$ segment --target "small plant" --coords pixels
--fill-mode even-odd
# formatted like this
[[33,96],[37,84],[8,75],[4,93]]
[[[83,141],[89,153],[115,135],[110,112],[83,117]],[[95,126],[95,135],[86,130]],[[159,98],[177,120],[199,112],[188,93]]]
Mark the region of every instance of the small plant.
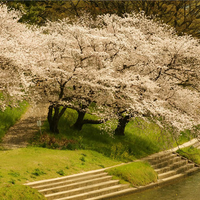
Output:
[[50,135],[45,133],[41,135],[33,141],[32,140],[32,145],[37,146],[39,146],[45,148],[57,149],[61,150],[65,150],[67,149],[72,150],[76,149],[77,144],[78,144],[75,140],[69,139],[59,139],[54,136],[56,135]]
[[120,142],[115,144],[111,147],[111,153],[110,157],[114,159],[119,159],[127,161],[131,161],[132,159],[131,154],[130,156],[128,146],[124,145]]
[[34,171],[35,172],[30,173],[33,174],[31,175],[38,176],[42,175],[47,174],[38,168],[37,167]]
[[19,177],[20,175],[21,174],[12,170],[7,174],[12,176],[15,177]]
[[15,180],[14,179],[10,179],[10,181],[7,181],[10,183],[14,185],[15,184]]
[[58,174],[62,176],[66,175],[65,174],[63,170],[60,170],[56,172]]
[[84,156],[83,156],[79,159],[83,162],[85,162],[86,161]]

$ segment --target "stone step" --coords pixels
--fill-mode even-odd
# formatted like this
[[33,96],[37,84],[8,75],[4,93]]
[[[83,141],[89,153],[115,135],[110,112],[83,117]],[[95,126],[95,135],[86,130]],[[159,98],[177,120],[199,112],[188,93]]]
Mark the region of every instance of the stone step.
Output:
[[187,164],[177,168],[178,169],[171,170],[167,172],[160,174],[158,176],[159,179],[164,179],[178,174],[183,173],[190,169],[194,168],[194,164],[192,163],[188,164]]
[[150,162],[153,160],[159,160],[164,159],[169,156],[172,155],[172,152],[171,152],[165,151],[167,152],[160,152],[152,155],[145,158],[143,159]]
[[[100,196],[108,194],[114,193],[118,191],[121,191],[126,190],[130,187],[129,186],[128,184],[119,184],[114,186],[113,186],[100,189],[96,191],[85,192],[85,193],[80,194],[67,197],[59,198],[55,199],[58,200],[82,200],[94,198],[98,199],[102,199],[97,197]],[[130,191],[129,189],[128,191]]]
[[177,169],[177,168],[185,165],[186,163],[187,165],[187,160],[183,159],[181,159],[181,160],[171,164],[172,165],[168,165],[168,166],[156,169],[154,170],[159,174],[164,173],[169,171],[172,170]]
[[52,200],[55,199],[68,197],[81,194],[99,190],[104,188],[108,188],[113,186],[118,185],[119,181],[120,180],[109,180],[111,181],[107,181],[103,183],[96,184],[83,187],[75,189],[59,192],[45,195],[45,196],[48,200]]
[[125,189],[118,191],[107,194],[102,195],[94,197],[88,198],[85,200],[99,200],[108,199],[116,197],[121,197],[119,196],[127,195],[133,193],[137,191],[137,188],[128,188],[126,189]]
[[69,179],[63,181],[63,179],[59,180],[57,180],[57,182],[50,183],[46,184],[46,182],[44,185],[34,186],[36,185],[30,186],[36,189],[40,190],[56,187],[67,185],[73,185],[73,184],[75,185],[86,180],[91,180],[103,177],[107,177],[108,174],[105,172],[101,172],[101,173],[88,175],[87,177],[83,176],[77,176],[76,178],[74,177],[71,179],[67,178]]
[[165,178],[162,179],[162,181],[164,184],[168,184],[172,182],[174,182],[174,180],[178,180],[184,177],[184,174],[176,174],[176,175]]
[[165,167],[170,165],[181,160],[181,157],[177,156],[175,157],[171,158],[173,159],[166,160],[162,162],[155,165],[152,165],[153,168],[156,169]]
[[188,163],[188,164],[181,167],[176,170],[178,174],[179,173],[184,173],[188,170],[194,168],[194,163]]
[[200,167],[198,166],[194,166],[193,168],[189,169],[186,171],[185,172],[186,175],[192,175],[192,174],[197,172],[200,171]]
[[183,173],[175,174],[177,175],[172,176],[162,179],[162,181],[164,184],[168,184],[172,182],[174,182],[174,180],[178,180],[182,178],[187,176],[192,175],[192,174],[200,171],[200,167],[198,166],[196,166],[194,167],[190,169],[189,169]]
[[162,162],[166,162],[164,161],[169,160],[174,158],[178,155],[174,154],[171,153],[171,154],[165,157],[164,157],[157,159],[156,158],[148,160],[151,164],[151,165],[155,165],[161,163]]
[[104,182],[109,181],[112,179],[112,176],[105,176],[101,177],[92,179],[88,179],[83,181],[81,181],[74,183],[70,184],[62,185],[55,187],[48,188],[40,190],[38,191],[41,193],[45,195],[47,194],[56,193],[68,190],[71,190],[79,188],[86,186],[92,185]]
[[173,176],[177,174],[176,170],[171,170],[169,171],[158,175],[159,180],[160,179],[163,179],[168,177]]
[[88,178],[88,176],[96,175],[98,174],[105,173],[104,171],[106,170],[102,169],[100,170],[95,170],[91,171],[78,174],[77,174],[66,176],[61,177],[52,179],[43,180],[39,181],[31,182],[24,184],[25,185],[35,188],[39,187],[37,186],[47,185],[51,184],[65,181],[69,181],[70,182],[71,180],[71,183],[76,182],[79,178],[81,179],[85,177],[86,178]]

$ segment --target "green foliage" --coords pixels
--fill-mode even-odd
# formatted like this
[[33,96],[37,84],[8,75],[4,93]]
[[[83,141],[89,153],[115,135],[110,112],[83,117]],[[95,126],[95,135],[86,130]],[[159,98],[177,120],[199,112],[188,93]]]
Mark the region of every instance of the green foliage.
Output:
[[53,21],[64,18],[65,17],[74,16],[73,10],[70,6],[70,3],[67,1],[25,1],[27,0],[18,2],[9,1],[6,3],[8,7],[12,9],[16,9],[22,11],[23,14],[19,21],[20,22],[27,23],[33,25],[40,25],[38,26],[44,25],[47,20]]
[[[116,123],[113,121],[109,121],[104,124],[97,125],[91,124],[85,124],[81,131],[74,130],[72,127],[76,120],[78,116],[76,111],[68,108],[60,120],[59,125],[60,134],[55,135],[48,133],[48,123],[45,123],[42,129],[43,135],[38,134],[33,140],[32,144],[37,146],[55,149],[68,149],[72,150],[79,149],[87,149],[96,151],[100,153],[113,159],[120,160],[124,162],[131,161],[152,154],[161,150],[168,149],[175,146],[176,144],[172,134],[159,128],[159,126],[152,122],[151,123],[143,120],[139,118],[132,120],[127,124],[125,131],[125,136],[113,136],[112,134],[116,127]],[[189,140],[190,132],[183,132],[181,135],[181,139],[180,141],[184,142]],[[94,119],[95,116],[90,115],[86,114],[85,119]],[[109,125],[109,129],[104,128]]]
[[130,0],[124,1],[119,0],[105,1],[89,1],[81,0],[59,1],[44,1],[15,1],[17,2],[10,1],[6,2],[7,6],[12,9],[17,9],[23,12],[20,22],[25,22],[31,24],[44,25],[47,20],[53,21],[64,18],[69,17],[73,20],[78,16],[81,16],[83,11],[90,13],[94,17],[100,14],[116,14],[122,17],[124,13],[139,12],[143,11],[146,15],[157,20],[164,22],[174,27],[179,34],[187,33],[196,37],[200,37],[199,29],[200,19],[199,15],[200,7],[199,8],[200,2],[195,0],[185,1],[162,1],[158,0],[150,1],[134,1]]
[[157,180],[157,175],[149,164],[145,162],[134,162],[134,163],[123,165],[118,167],[112,168],[106,171],[111,175],[115,175],[114,176],[122,181],[128,182],[133,186],[139,186],[146,185],[152,182],[156,182]]
[[31,188],[27,186],[19,185],[7,184],[4,187],[0,187],[0,192],[1,200],[33,200],[44,200],[45,198],[45,197],[34,189]]
[[182,144],[194,138],[195,134],[194,136],[193,134],[190,130],[186,130],[181,132],[179,137],[178,140],[178,144]]
[[32,177],[36,176],[40,176],[46,174],[44,171],[38,168],[34,169],[34,171],[30,174],[34,175]]
[[65,174],[63,170],[60,170],[56,172],[58,174],[62,176],[66,175]]
[[68,149],[71,150],[80,149],[79,146],[80,146],[78,141],[72,139],[60,138],[55,136],[57,135],[44,133],[41,135],[36,135],[33,139],[32,144],[33,146],[37,146],[46,148],[57,149],[64,150]]
[[108,167],[114,165],[119,164],[119,162],[115,161],[93,151],[81,150],[74,151],[64,150],[63,151],[43,148],[33,147],[26,147],[28,148],[13,149],[15,150],[0,151],[1,162],[0,175],[0,195],[1,199],[10,200],[20,200],[45,199],[35,191],[28,187],[23,186],[24,182],[34,181],[58,177],[58,173],[61,176],[74,174],[86,171],[98,169],[101,167]]
[[179,153],[181,155],[198,164],[200,164],[200,149],[195,148],[192,146],[188,147],[182,149],[180,149],[176,152]]
[[12,170],[7,174],[14,177],[19,177],[20,175],[20,173],[18,172],[16,172]]
[[18,107],[14,108],[8,107],[3,111],[0,110],[0,141],[5,134],[8,129],[15,124],[17,120],[19,120],[21,116],[26,110],[28,106],[28,103],[24,101],[23,102],[19,102],[19,103]]
[[102,166],[106,167],[118,164],[119,162],[104,156],[94,151],[86,150],[78,150],[74,151],[66,150],[59,150],[51,149],[36,147],[26,147],[28,148],[13,149],[15,150],[0,151],[1,162],[0,175],[0,187],[4,187],[4,184],[11,183],[16,185],[25,183],[27,181],[34,181],[51,178],[55,178],[59,175],[68,175],[90,170],[98,169]]
[[131,154],[130,154],[128,145],[123,145],[120,141],[119,143],[113,144],[111,148],[111,150],[110,157],[114,159],[124,160],[125,161],[129,161],[135,157],[131,156]]

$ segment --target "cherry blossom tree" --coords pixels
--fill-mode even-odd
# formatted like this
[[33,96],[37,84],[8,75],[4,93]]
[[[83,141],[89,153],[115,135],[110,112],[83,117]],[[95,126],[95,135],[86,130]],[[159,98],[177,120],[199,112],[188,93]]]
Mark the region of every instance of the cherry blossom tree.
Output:
[[[76,124],[80,129],[85,122],[83,117],[87,111],[104,119],[118,119],[118,124],[114,134],[123,136],[125,127],[131,117],[151,117],[160,125],[167,124],[180,130],[191,129],[196,125],[200,124],[199,113],[200,102],[199,83],[200,46],[199,41],[189,36],[177,36],[175,31],[166,25],[158,23],[148,19],[142,14],[127,14],[123,17],[112,15],[99,15],[95,21],[84,15],[72,23],[67,19],[56,22],[49,22],[42,28],[30,27],[17,23],[15,12],[7,13],[6,7],[1,7],[1,16],[0,21],[2,29],[0,34],[2,63],[8,63],[1,65],[1,88],[9,97],[17,93],[18,99],[28,98],[35,102],[49,101],[48,121],[52,132],[58,133],[58,121],[68,107],[78,110],[80,120]],[[91,104],[95,105],[92,109]]]
[[[29,98],[28,96],[29,88],[33,87],[33,78],[37,76],[38,73],[42,73],[42,70],[39,69],[40,65],[38,65],[43,58],[43,50],[42,46],[43,42],[42,35],[39,35],[39,32],[30,30],[27,26],[23,24],[17,23],[18,18],[20,17],[20,13],[13,11],[8,12],[6,6],[0,6],[0,13],[1,11],[0,20],[0,50],[1,54],[0,58],[1,66],[1,77],[0,81],[1,91],[3,93],[4,97],[1,102],[1,108],[5,108],[5,104],[11,103],[10,98],[12,98],[14,103],[14,99],[19,100],[26,97]],[[34,98],[34,95],[31,96]]]

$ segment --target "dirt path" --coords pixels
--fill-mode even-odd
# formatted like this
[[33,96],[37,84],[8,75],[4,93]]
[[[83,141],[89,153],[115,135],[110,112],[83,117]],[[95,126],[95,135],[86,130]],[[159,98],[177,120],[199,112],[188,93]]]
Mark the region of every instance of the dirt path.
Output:
[[43,122],[46,120],[47,116],[48,109],[48,105],[46,104],[39,104],[36,106],[30,106],[27,111],[22,117],[14,126],[9,129],[7,133],[4,137],[1,145],[6,149],[11,149],[25,147],[28,145],[28,141],[32,138],[37,131],[39,131],[39,127],[37,125],[37,121],[40,120]]

